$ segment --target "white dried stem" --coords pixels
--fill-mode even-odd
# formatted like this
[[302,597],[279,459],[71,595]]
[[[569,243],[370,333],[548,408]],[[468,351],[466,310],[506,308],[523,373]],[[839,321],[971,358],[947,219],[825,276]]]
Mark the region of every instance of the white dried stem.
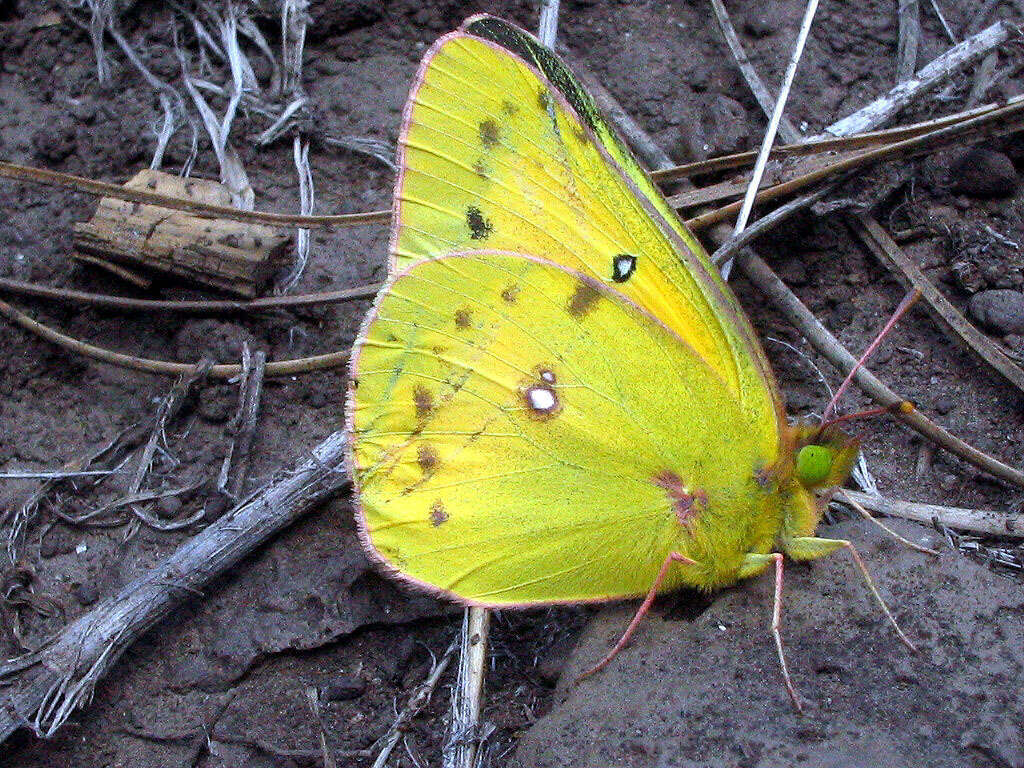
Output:
[[[295,135],[293,143],[293,155],[300,186],[300,215],[308,215],[312,213],[315,202],[315,195],[311,167],[309,163],[309,143],[304,141],[300,135]],[[308,261],[310,249],[310,229],[298,228],[296,234],[295,263],[291,271],[282,281],[276,289],[277,293],[283,293],[289,290],[297,284],[305,270]]]
[[848,116],[834,123],[825,129],[827,134],[841,137],[869,131],[886,123],[916,98],[947,79],[955,72],[963,69],[1009,39],[1013,35],[1019,34],[1019,30],[1008,22],[999,21],[972,37],[967,39],[943,53],[917,72],[915,76],[899,84],[888,93]]
[[[1024,538],[1024,516],[1002,511],[962,508],[885,498],[881,496],[846,489],[844,493],[868,510],[885,515],[903,518],[927,524],[937,524],[960,530],[971,531],[977,533]],[[843,503],[843,499],[839,497],[833,499],[833,503]]]
[[442,755],[442,768],[474,768],[478,747],[482,740],[480,717],[484,681],[486,676],[488,643],[491,614],[489,609],[478,607],[470,607],[465,610],[461,636],[461,653],[458,680],[453,694],[451,730]]
[[[765,115],[771,115],[774,109],[775,99],[760,77],[749,58],[739,38],[726,10],[722,0],[711,0],[711,4],[714,11],[724,38],[740,70]],[[784,137],[788,135],[799,136],[799,132],[791,122],[783,116],[780,120],[782,133]]]
[[957,37],[953,32],[944,15],[939,4],[938,0],[930,0],[930,4],[946,35],[951,43],[956,44],[957,42]]
[[[785,108],[792,85],[818,5],[818,0],[808,0],[799,32],[788,62],[779,96],[775,103],[768,125],[734,229],[734,236],[738,236],[747,224],[767,163]],[[722,265],[721,272],[724,279],[728,279],[732,264],[731,259]]]
[[375,138],[346,135],[336,137],[328,135],[321,135],[318,140],[327,145],[340,147],[375,158],[393,171],[397,170],[394,160],[394,149],[390,144]]
[[309,0],[284,0],[282,7],[282,91],[287,94],[299,95],[302,91],[302,63],[308,13]]
[[915,71],[921,37],[921,32],[919,0],[897,0],[899,30],[898,35],[896,81],[900,83],[910,80]]
[[538,40],[545,46],[553,50],[555,47],[557,36],[560,0],[542,0],[541,8],[538,26]]

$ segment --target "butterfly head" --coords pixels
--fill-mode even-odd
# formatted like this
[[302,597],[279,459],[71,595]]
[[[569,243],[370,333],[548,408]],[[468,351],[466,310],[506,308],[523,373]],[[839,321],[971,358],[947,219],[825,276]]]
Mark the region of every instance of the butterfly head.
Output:
[[794,474],[797,480],[805,490],[813,492],[841,485],[848,477],[857,458],[860,442],[833,425],[817,426],[805,424],[796,426],[794,461]]

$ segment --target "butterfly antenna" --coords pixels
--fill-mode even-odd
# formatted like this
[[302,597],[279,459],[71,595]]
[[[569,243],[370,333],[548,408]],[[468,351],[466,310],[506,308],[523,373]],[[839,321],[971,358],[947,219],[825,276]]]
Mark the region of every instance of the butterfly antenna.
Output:
[[920,289],[915,288],[906,295],[889,320],[861,356],[837,390],[823,412],[822,423],[828,422],[840,398],[847,388],[855,375],[877,348],[899,320],[922,296]]
[[915,409],[914,404],[907,400],[903,400],[888,406],[881,406],[839,416],[832,418],[827,421],[823,421],[819,428],[819,433],[835,425],[850,421],[867,419],[882,415],[907,414],[912,413]]

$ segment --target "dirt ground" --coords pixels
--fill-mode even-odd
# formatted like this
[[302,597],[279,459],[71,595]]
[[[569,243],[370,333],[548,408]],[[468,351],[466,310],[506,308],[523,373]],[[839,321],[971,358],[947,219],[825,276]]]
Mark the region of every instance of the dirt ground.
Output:
[[[1022,684],[1020,642],[1024,595],[1014,570],[976,562],[946,545],[940,564],[884,548],[864,526],[851,527],[873,555],[879,583],[907,624],[925,626],[927,652],[909,662],[842,563],[797,569],[784,631],[797,683],[814,705],[797,721],[778,682],[766,625],[768,582],[741,586],[713,602],[691,594],[663,600],[637,644],[591,689],[565,684],[608,645],[629,608],[505,611],[496,615],[484,718],[493,725],[484,765],[868,765],[918,765],[917,757],[945,751],[942,765],[1024,766],[1021,705],[1010,694]],[[326,737],[336,750],[366,749],[381,735],[459,629],[458,609],[400,589],[373,572],[357,546],[347,501],[341,497],[309,516],[151,631],[98,687],[92,702],[48,742],[23,731],[0,748],[0,766],[298,766],[322,764],[305,689],[320,688]],[[559,37],[678,162],[757,146],[765,121],[734,66],[706,0],[563,0]],[[112,47],[112,84],[98,86],[90,39],[74,26],[43,22],[54,4],[24,1],[0,3],[0,158],[120,183],[149,164],[160,107],[154,92]],[[487,11],[535,29],[537,2],[313,2],[304,73],[318,132],[374,137],[393,146],[410,80],[425,47],[472,12]],[[1024,190],[1005,168],[1006,185],[994,191],[964,180],[990,166],[949,149],[867,178],[884,190],[876,216],[894,230],[927,229],[903,247],[961,310],[982,289],[1024,289]],[[50,469],[99,446],[152,411],[171,382],[71,356],[5,323],[0,325],[0,471]],[[235,362],[245,341],[277,360],[349,347],[367,302],[238,318],[118,313],[18,298],[17,306],[76,337],[139,356],[193,362],[204,354]],[[954,433],[1012,465],[1021,465],[1024,419],[1022,395],[946,337],[923,309],[915,309],[872,362],[874,372]],[[46,596],[50,615],[22,607],[5,613],[0,658],[18,653],[13,628],[30,648],[162,558],[192,533],[142,529],[125,542],[125,528],[71,528],[45,510],[21,554],[36,595]],[[856,240],[839,217],[803,215],[760,241],[758,250],[848,349],[863,349],[899,301],[904,291]],[[790,102],[788,116],[810,135],[894,85],[898,25],[894,0],[822,4]],[[0,276],[98,292],[133,292],[110,276],[70,261],[72,223],[89,218],[96,202],[88,196],[1,180]],[[950,505],[1019,511],[1022,493],[941,452],[932,454],[912,432],[883,420],[872,422],[863,451],[881,490],[895,497]],[[268,381],[248,488],[266,481],[342,424],[343,373],[334,371]],[[169,432],[154,474],[169,486],[217,476],[238,388],[206,384]],[[734,287],[763,339],[794,417],[820,410],[828,397],[809,359],[836,385],[837,375],[741,278]],[[296,293],[378,282],[385,274],[386,230],[368,226],[314,234],[310,264]],[[311,158],[319,213],[388,208],[393,172],[371,157],[314,143]],[[778,83],[804,6],[795,0],[740,0],[727,5],[765,81]],[[298,189],[288,140],[260,150],[244,138],[267,126],[257,115],[241,116],[234,134],[262,210],[297,211]],[[125,36],[147,51],[153,72],[174,79],[179,67],[169,47],[171,15],[160,3],[138,2],[122,18]],[[437,765],[446,733],[447,690],[444,684],[391,759],[390,766]],[[940,3],[958,39],[1014,12],[1015,4],[948,1]],[[907,122],[961,109],[973,81],[970,73],[901,118]],[[988,100],[1020,93],[1022,53],[1017,42],[1002,51]],[[111,479],[98,490],[61,494],[59,508],[79,513],[124,493],[127,480]],[[950,45],[928,3],[921,3],[923,64]],[[987,143],[994,162],[1024,163],[1018,136]],[[0,510],[16,506],[36,483],[1,480]],[[168,148],[164,168],[176,172],[188,155],[189,139],[179,134]],[[201,142],[196,174],[217,177],[213,152]],[[180,299],[198,294],[181,285],[160,285],[156,295]],[[1010,333],[999,342],[1024,357],[1024,336]],[[957,713],[946,720],[942,687],[949,684]],[[199,509],[207,500],[201,490],[182,504]],[[280,30],[268,21],[264,31],[275,44]],[[179,517],[184,511],[168,503],[158,512]],[[1013,553],[1013,541],[982,541]],[[5,586],[15,568],[1,557]],[[702,662],[679,665],[689,648]],[[585,726],[606,721],[603,735]],[[622,719],[643,704],[643,717]],[[847,408],[868,403],[856,393]]]

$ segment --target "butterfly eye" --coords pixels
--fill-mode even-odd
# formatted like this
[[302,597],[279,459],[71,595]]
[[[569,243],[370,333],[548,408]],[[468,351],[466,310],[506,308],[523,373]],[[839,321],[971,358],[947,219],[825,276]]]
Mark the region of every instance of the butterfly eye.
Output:
[[636,256],[625,254],[619,254],[613,258],[613,270],[612,279],[619,283],[624,282],[630,278],[635,270],[637,260]]
[[800,449],[797,455],[795,471],[797,478],[804,487],[811,488],[821,485],[829,476],[832,468],[835,452],[829,447],[817,445],[806,445]]

